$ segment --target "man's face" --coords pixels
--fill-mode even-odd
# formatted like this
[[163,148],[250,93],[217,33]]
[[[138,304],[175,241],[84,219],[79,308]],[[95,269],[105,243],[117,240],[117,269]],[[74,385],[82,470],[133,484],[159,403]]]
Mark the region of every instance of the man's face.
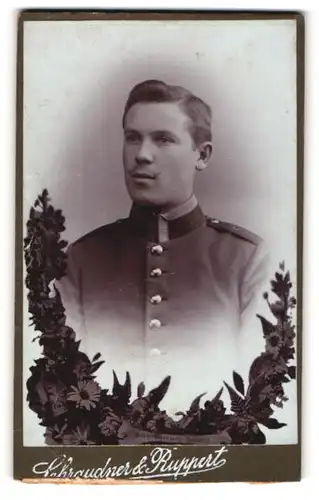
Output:
[[176,103],[137,103],[130,108],[125,118],[124,131],[123,160],[126,184],[130,196],[137,204],[159,206],[163,208],[170,208],[179,204],[190,198],[193,192],[195,165],[200,153],[194,147],[193,141],[188,129],[189,120]]

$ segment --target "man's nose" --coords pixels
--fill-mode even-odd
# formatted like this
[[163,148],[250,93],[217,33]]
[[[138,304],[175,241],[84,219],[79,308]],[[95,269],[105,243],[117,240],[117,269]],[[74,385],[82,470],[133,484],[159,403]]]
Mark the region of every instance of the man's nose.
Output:
[[136,162],[139,163],[151,163],[153,160],[153,154],[152,147],[149,141],[145,140],[143,141],[142,141],[139,148],[136,153]]

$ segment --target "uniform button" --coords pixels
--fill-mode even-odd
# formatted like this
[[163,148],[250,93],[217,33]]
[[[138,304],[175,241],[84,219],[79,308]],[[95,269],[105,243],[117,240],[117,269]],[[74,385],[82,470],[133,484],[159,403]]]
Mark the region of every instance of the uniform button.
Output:
[[154,348],[150,350],[150,355],[153,356],[157,356],[161,355],[161,351],[159,349],[155,348]]
[[162,275],[162,270],[160,268],[156,268],[154,269],[150,272],[151,277],[152,276],[153,277],[157,277]]
[[155,295],[150,298],[151,305],[152,304],[157,304],[161,303],[162,299],[163,298],[159,295]]
[[157,319],[152,319],[149,323],[149,327],[152,329],[156,329],[161,327],[161,322]]
[[158,255],[162,254],[164,249],[163,248],[161,245],[156,245],[151,248],[151,253],[154,254]]

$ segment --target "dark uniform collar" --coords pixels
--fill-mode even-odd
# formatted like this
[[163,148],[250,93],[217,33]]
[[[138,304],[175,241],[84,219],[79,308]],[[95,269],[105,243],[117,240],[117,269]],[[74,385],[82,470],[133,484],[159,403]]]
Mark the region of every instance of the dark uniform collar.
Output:
[[151,207],[147,207],[133,204],[130,212],[129,219],[130,224],[134,232],[140,236],[152,241],[161,242],[180,237],[196,229],[205,223],[205,217],[194,194],[189,200],[167,212],[162,212]]

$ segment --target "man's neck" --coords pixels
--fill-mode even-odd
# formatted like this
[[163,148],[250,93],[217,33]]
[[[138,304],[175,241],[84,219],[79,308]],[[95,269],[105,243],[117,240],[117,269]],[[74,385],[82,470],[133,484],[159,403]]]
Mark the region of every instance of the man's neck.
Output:
[[154,241],[162,242],[182,236],[202,225],[205,223],[205,217],[198,204],[196,197],[192,196],[191,198],[169,210],[164,211],[156,207],[146,206],[135,204],[132,206],[129,218],[130,222],[136,233]]
[[193,194],[189,199],[179,204],[168,209],[164,209],[159,212],[161,216],[162,217],[167,220],[173,220],[182,216],[192,211],[197,205],[198,204],[196,196]]

